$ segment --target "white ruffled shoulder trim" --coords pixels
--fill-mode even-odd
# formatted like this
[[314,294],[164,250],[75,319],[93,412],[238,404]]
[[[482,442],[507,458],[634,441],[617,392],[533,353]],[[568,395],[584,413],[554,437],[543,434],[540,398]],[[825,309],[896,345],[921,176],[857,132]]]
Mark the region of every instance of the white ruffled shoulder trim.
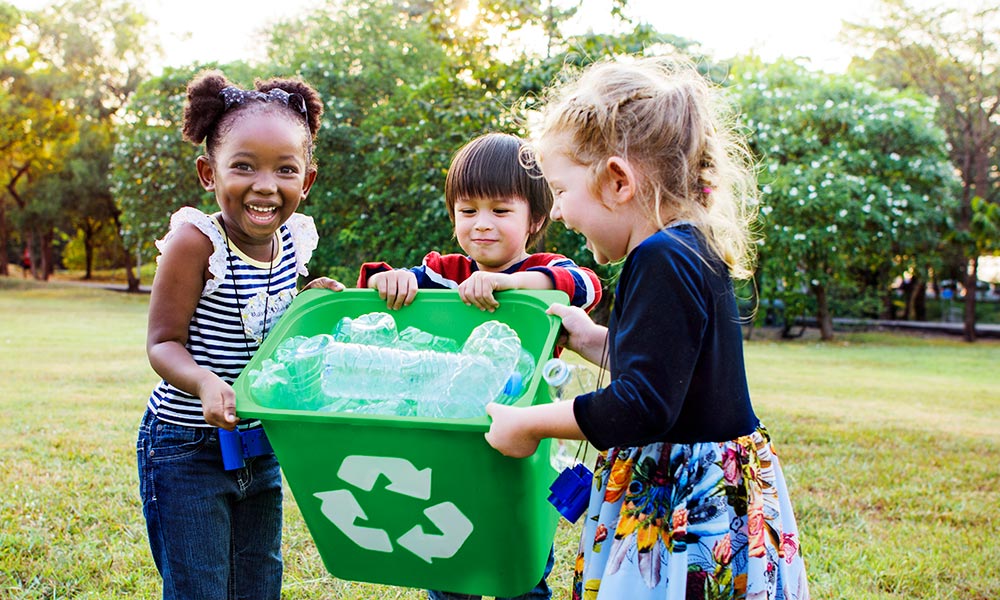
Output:
[[308,276],[308,270],[306,266],[318,244],[318,234],[312,217],[299,213],[293,213],[284,225],[289,228],[295,250],[297,275]]
[[[206,282],[202,293],[203,297],[211,294],[224,282],[227,266],[227,256],[225,239],[212,217],[192,207],[182,207],[171,216],[169,230],[163,239],[156,241],[155,246],[162,252],[165,245],[182,224],[189,223],[197,227],[213,244],[213,252],[209,258],[209,271],[213,277]],[[159,255],[156,261],[159,262]]]

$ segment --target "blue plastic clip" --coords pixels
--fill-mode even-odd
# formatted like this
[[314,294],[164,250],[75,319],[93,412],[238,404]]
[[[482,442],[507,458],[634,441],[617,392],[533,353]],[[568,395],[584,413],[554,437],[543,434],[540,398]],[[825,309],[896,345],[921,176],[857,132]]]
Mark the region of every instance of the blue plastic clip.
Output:
[[564,469],[549,488],[551,492],[547,500],[559,511],[561,515],[574,524],[587,508],[589,503],[590,489],[594,474],[583,464],[577,464],[573,467]]
[[245,467],[245,459],[274,452],[264,432],[263,426],[250,429],[242,430],[237,429],[230,431],[219,428],[218,434],[225,470],[233,470]]

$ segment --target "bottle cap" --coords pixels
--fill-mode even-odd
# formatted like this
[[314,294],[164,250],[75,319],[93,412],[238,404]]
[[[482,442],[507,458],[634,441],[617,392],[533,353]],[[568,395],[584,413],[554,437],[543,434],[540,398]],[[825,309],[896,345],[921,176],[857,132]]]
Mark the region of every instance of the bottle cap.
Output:
[[502,394],[509,396],[519,396],[523,390],[523,381],[520,373],[514,372],[510,376],[505,383]]
[[560,358],[552,358],[543,365],[542,375],[545,380],[550,386],[557,387],[564,385],[569,380],[570,374],[570,369],[568,364]]

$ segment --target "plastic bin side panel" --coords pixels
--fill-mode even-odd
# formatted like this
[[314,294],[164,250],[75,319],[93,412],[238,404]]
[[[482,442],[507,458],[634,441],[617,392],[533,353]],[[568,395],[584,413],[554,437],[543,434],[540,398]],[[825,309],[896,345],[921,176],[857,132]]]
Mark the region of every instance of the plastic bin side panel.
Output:
[[264,423],[293,494],[329,573],[344,579],[494,596],[515,596],[532,588],[541,577],[559,516],[546,499],[553,472],[547,465],[548,445],[529,459],[509,459],[487,446],[481,432],[444,431],[420,428],[366,426],[364,432],[355,427],[316,423],[277,421]]

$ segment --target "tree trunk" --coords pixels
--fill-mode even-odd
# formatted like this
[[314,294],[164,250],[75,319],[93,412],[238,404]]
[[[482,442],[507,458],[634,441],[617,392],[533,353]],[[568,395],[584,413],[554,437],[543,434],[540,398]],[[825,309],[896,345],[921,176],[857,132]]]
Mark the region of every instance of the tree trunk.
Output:
[[976,322],[976,302],[978,262],[978,257],[974,256],[969,259],[965,285],[966,291],[965,296],[963,320],[964,339],[968,342],[976,342],[976,336],[975,328]]
[[34,238],[35,239],[34,231],[27,227],[22,233],[24,239],[24,243],[28,251],[30,262],[29,270],[33,279],[41,280],[39,268],[40,263],[39,254],[35,250]]
[[832,320],[832,316],[829,309],[829,303],[825,286],[821,285],[812,285],[812,290],[817,300],[817,319],[822,340],[829,341],[834,338],[834,334]]
[[115,229],[124,257],[125,271],[128,285],[127,290],[128,293],[138,293],[140,290],[140,278],[135,275],[134,268],[134,264],[131,251],[127,246],[121,234],[122,230],[122,226],[120,218],[120,211],[115,210],[113,214]]
[[926,286],[918,273],[914,274],[905,288],[906,292],[905,298],[906,306],[904,316],[904,320],[910,320],[921,321],[926,320],[926,310],[925,301],[926,295],[925,290]]
[[9,276],[9,263],[7,255],[8,239],[8,233],[6,217],[5,199],[0,196],[0,275],[5,276]]
[[36,273],[36,277],[44,281],[48,281],[51,275],[54,271],[52,246],[52,242],[54,238],[54,231],[50,228],[41,234],[40,239],[40,246],[41,264],[39,269]]
[[[894,300],[894,290],[890,287],[885,289],[882,295],[882,308],[880,318],[887,320],[894,320],[896,317],[896,312]],[[903,288],[905,292],[905,284]]]
[[85,258],[85,273],[84,280],[88,281],[92,279],[92,272],[94,251],[93,244],[93,233],[88,229],[84,234]]
[[918,279],[916,280],[920,283],[915,288],[913,292],[913,304],[914,320],[923,322],[927,320],[926,293],[926,285],[922,280]]

